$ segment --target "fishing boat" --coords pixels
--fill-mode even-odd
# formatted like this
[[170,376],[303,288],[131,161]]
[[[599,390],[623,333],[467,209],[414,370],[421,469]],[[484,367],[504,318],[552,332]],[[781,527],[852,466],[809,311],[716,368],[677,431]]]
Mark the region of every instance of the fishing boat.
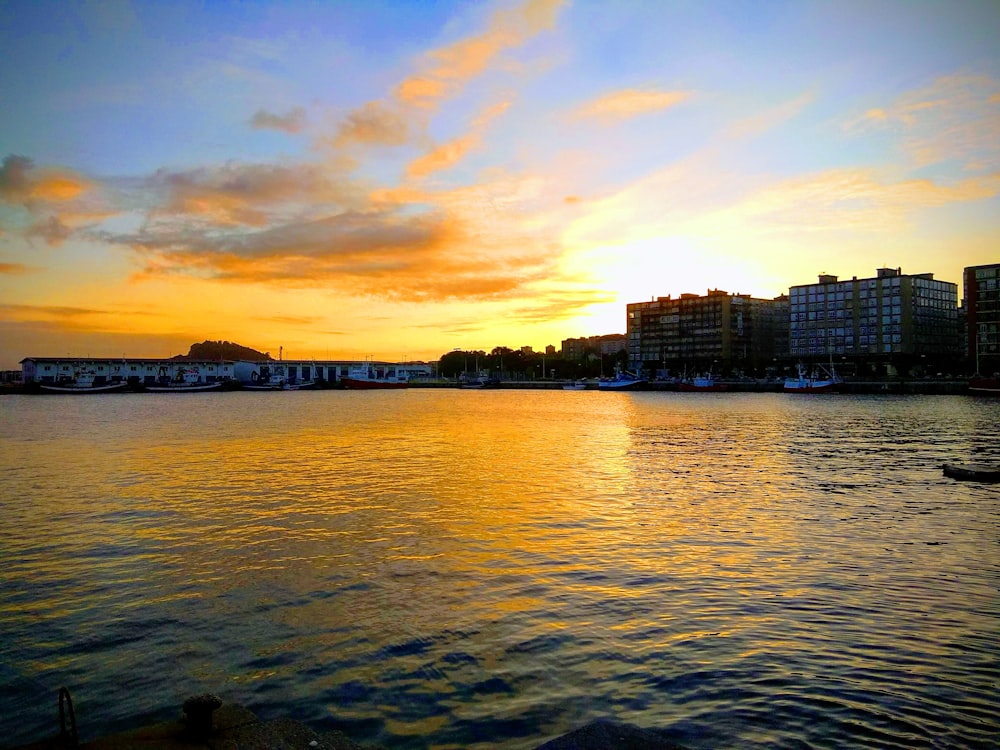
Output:
[[289,388],[284,365],[277,364],[275,365],[263,365],[256,371],[251,374],[251,379],[249,383],[244,382],[242,386],[243,390],[265,391],[288,390]]
[[644,388],[648,385],[648,380],[642,378],[636,374],[626,370],[618,370],[613,378],[601,379],[598,384],[599,390],[612,390],[616,391],[637,390]]
[[501,385],[498,379],[491,378],[488,372],[481,371],[476,373],[465,373],[460,377],[459,386],[462,389],[476,389],[497,388]]
[[783,386],[783,393],[835,393],[839,390],[843,381],[836,373],[832,366],[828,369],[818,366],[816,370],[807,373],[804,367],[801,363],[798,367],[797,377],[786,377]]
[[971,378],[968,384],[968,392],[973,395],[988,396],[1000,396],[1000,376],[992,377],[975,377]]
[[400,371],[393,365],[378,365],[373,362],[368,362],[350,368],[347,376],[341,377],[339,382],[344,388],[355,390],[390,389],[403,389],[409,387],[408,375]]
[[728,385],[720,382],[710,373],[702,376],[687,378],[678,383],[678,390],[684,392],[720,392],[728,390]]
[[222,380],[209,383],[202,381],[199,369],[195,367],[180,368],[175,378],[168,382],[145,386],[145,391],[157,393],[177,393],[200,392],[218,390],[223,386]]
[[84,394],[111,393],[125,391],[128,387],[126,380],[109,383],[97,384],[97,374],[92,370],[76,372],[73,382],[54,384],[43,383],[39,386],[41,390],[53,393]]

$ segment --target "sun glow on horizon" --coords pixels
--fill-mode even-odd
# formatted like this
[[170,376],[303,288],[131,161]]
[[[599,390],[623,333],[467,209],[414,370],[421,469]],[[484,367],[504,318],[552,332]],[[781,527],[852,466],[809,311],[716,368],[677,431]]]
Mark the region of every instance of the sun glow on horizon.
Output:
[[1000,8],[969,2],[944,9],[890,5],[878,17],[855,5],[762,6],[747,18],[727,2],[710,6],[614,6],[558,0],[499,0],[486,5],[460,2],[432,7],[280,4],[176,11],[146,1],[101,13],[86,5],[52,17],[26,1],[0,6],[0,39],[14,64],[0,70],[0,88],[19,104],[0,111],[5,150],[0,159],[0,369],[15,368],[21,358],[81,351],[168,357],[205,338],[230,340],[264,351],[282,346],[317,356],[433,359],[452,349],[556,345],[564,338],[625,332],[625,303],[716,288],[770,299],[824,271],[865,278],[882,264],[959,283],[962,266],[1000,261],[1000,62],[990,30],[1000,28]]

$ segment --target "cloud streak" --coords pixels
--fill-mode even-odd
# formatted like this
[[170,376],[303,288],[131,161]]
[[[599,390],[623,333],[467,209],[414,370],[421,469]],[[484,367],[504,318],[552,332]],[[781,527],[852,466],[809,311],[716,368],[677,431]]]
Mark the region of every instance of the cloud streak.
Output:
[[617,121],[674,107],[690,98],[692,94],[687,91],[662,91],[651,89],[625,89],[603,95],[580,106],[570,114],[574,119],[595,119],[605,122]]
[[920,167],[954,161],[967,171],[991,171],[1000,168],[1000,81],[984,75],[956,74],[937,78],[924,86],[905,93],[889,104],[870,109],[845,125],[848,132],[861,133],[871,129],[892,129],[899,134],[901,147],[915,166]]

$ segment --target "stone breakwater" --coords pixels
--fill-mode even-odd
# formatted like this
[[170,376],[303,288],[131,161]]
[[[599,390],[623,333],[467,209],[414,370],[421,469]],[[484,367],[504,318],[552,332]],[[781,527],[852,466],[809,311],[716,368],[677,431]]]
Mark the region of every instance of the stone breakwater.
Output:
[[[51,737],[13,750],[63,750],[74,747],[84,750],[128,750],[133,747],[148,750],[320,750],[389,750],[383,746],[358,744],[339,731],[316,731],[298,721],[287,718],[263,721],[247,708],[233,704],[225,704],[213,696],[204,695],[191,697],[183,703],[183,715],[174,720],[137,728],[129,731],[76,744],[69,735]],[[658,731],[615,722],[597,721],[542,744],[535,750],[613,750],[617,748],[632,750],[685,750],[680,746],[671,742]]]

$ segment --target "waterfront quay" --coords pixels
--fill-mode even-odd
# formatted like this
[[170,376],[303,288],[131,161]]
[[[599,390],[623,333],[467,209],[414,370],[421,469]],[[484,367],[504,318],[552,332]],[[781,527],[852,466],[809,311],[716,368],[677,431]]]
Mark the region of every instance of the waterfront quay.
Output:
[[[902,395],[962,395],[969,392],[967,379],[897,379],[844,380],[840,385],[839,392],[843,394]],[[505,380],[492,383],[483,390],[563,390],[567,385],[580,381],[560,380]],[[719,380],[727,389],[716,396],[728,393],[782,393],[782,382],[774,380]],[[462,389],[461,383],[457,380],[424,377],[411,379],[408,384],[409,389]],[[0,390],[0,394],[45,393],[37,382],[23,383],[5,384]],[[658,392],[678,392],[677,382],[653,380],[648,383],[640,390]],[[323,381],[316,384],[315,390],[342,389],[336,381]],[[237,391],[243,388],[239,381],[226,381],[223,391]],[[584,384],[584,390],[599,390],[599,380],[586,380]],[[140,384],[119,393],[141,393],[145,389]],[[701,394],[685,394],[697,398]]]

